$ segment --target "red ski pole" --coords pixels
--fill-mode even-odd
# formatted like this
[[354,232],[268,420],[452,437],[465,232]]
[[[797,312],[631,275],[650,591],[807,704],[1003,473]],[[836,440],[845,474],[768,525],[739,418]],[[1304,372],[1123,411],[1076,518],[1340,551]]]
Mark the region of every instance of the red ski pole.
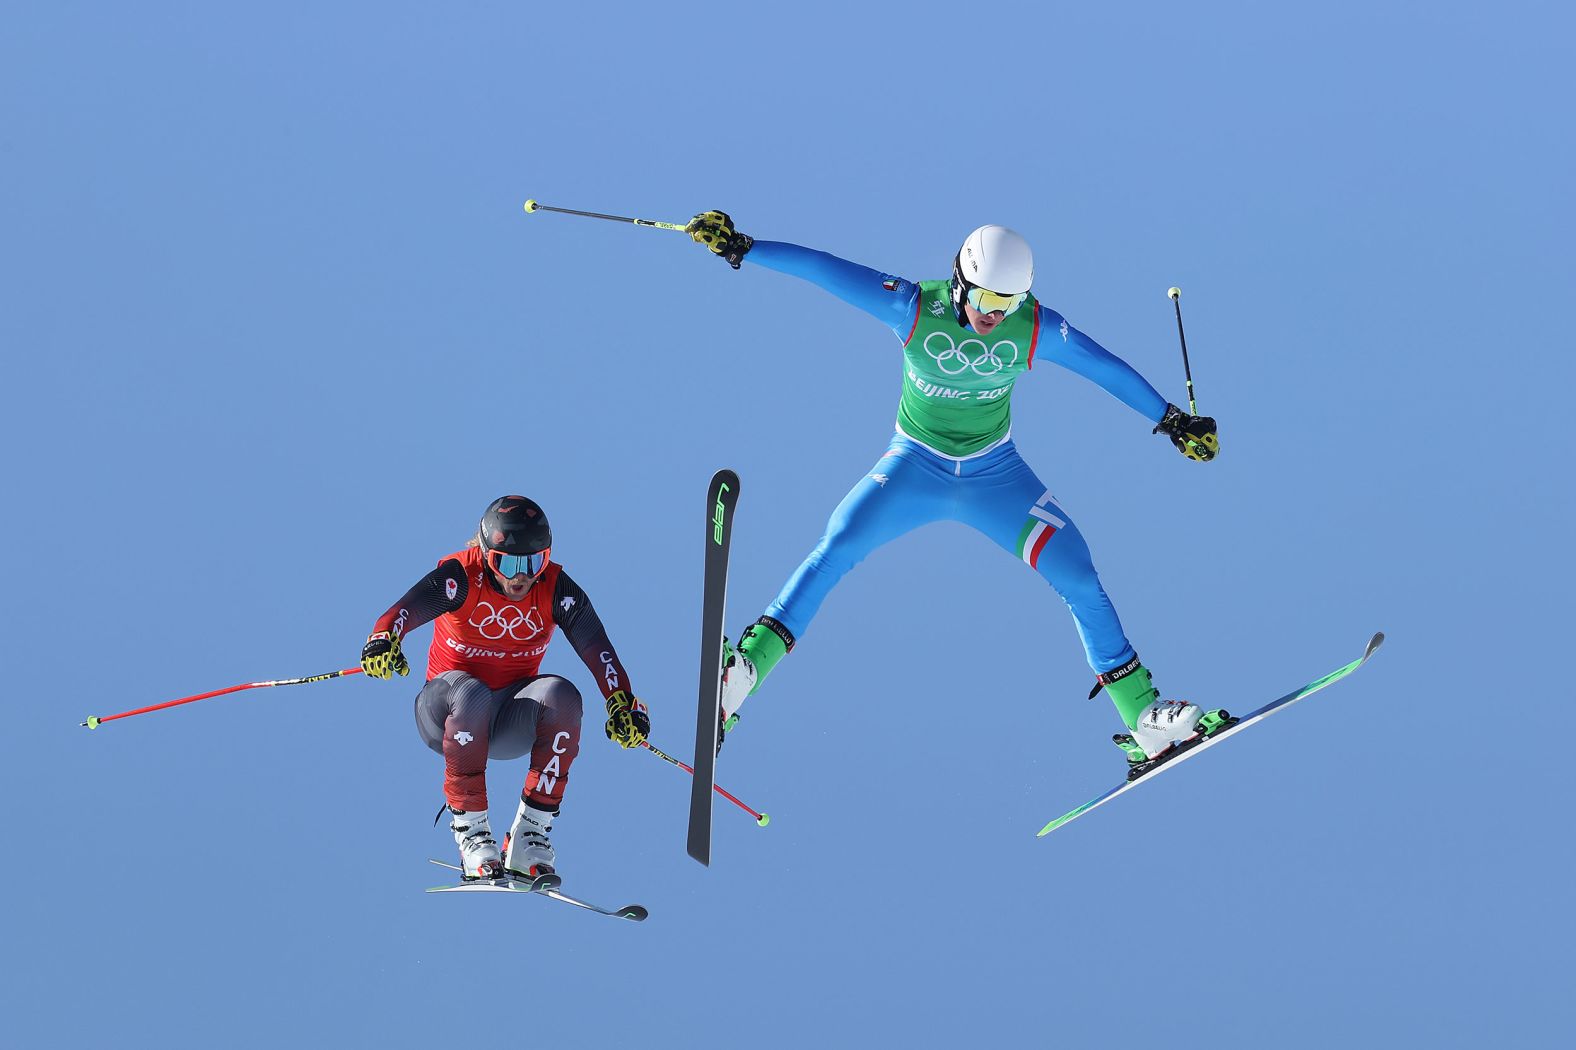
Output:
[[[754,817],[758,825],[764,827],[769,824],[769,815],[761,812],[756,811],[719,785],[713,784],[715,791]],[[646,741],[641,746],[660,758],[692,775],[695,770],[690,766],[660,750]]]
[[102,723],[240,691],[256,688],[305,684],[360,673],[364,670],[358,666],[313,676],[273,681],[266,681],[243,684],[106,716],[93,716],[79,725],[95,730]]

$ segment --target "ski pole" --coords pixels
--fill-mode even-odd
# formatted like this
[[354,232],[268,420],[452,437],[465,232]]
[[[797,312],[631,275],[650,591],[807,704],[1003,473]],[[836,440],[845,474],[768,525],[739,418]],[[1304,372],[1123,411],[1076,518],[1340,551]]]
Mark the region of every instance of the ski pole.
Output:
[[[719,785],[714,784],[712,789],[747,812],[756,819],[758,825],[764,827],[769,824],[769,815],[756,811]],[[690,766],[658,749],[648,742],[642,742],[641,746],[660,758],[692,775],[695,770]]]
[[524,202],[524,211],[528,213],[543,211],[600,219],[674,231],[685,232],[687,228],[685,224],[677,224],[641,218],[635,218],[542,205],[533,199]]
[[1186,384],[1189,396],[1190,414],[1197,416],[1196,401],[1194,395],[1194,388],[1191,376],[1180,308],[1180,289],[1174,286],[1168,289],[1168,296],[1174,303],[1184,365]]
[[253,688],[296,685],[322,681],[338,677],[362,673],[362,668],[358,666],[327,673],[305,677],[281,680],[256,682],[234,686],[106,716],[91,716],[79,725],[95,730],[104,722],[137,715]]

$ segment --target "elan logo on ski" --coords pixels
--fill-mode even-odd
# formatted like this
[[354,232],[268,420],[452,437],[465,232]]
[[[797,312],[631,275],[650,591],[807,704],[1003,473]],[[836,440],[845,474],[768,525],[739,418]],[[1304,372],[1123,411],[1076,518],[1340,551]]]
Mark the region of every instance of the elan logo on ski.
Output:
[[715,502],[713,514],[713,543],[720,546],[724,543],[725,519],[726,509],[725,511],[724,497],[731,491],[729,486],[726,482],[722,482]]

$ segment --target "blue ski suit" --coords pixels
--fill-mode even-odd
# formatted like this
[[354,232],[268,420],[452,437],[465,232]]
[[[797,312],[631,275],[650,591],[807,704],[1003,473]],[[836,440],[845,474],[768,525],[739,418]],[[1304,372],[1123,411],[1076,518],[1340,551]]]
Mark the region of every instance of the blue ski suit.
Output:
[[[1090,667],[1100,674],[1122,666],[1136,656],[1095,570],[1086,542],[1070,516],[1018,454],[1009,432],[992,445],[963,458],[944,454],[899,429],[888,448],[835,509],[817,546],[796,570],[766,611],[797,639],[806,630],[836,582],[874,549],[924,524],[947,519],[968,524],[1039,572],[1063,599],[1074,617]],[[885,323],[905,344],[916,327],[921,297],[919,285],[797,244],[757,240],[743,261],[805,279]],[[1071,326],[1056,312],[1038,304],[1037,355],[1086,377],[1155,424],[1163,418],[1168,402],[1132,367]]]

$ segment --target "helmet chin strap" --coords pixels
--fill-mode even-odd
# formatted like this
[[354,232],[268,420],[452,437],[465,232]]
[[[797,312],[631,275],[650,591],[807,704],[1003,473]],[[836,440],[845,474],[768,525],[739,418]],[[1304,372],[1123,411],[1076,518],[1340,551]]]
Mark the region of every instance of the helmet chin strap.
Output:
[[961,274],[961,251],[955,256],[953,274],[950,289],[953,308],[958,325],[966,330],[972,330],[964,307],[967,280]]

